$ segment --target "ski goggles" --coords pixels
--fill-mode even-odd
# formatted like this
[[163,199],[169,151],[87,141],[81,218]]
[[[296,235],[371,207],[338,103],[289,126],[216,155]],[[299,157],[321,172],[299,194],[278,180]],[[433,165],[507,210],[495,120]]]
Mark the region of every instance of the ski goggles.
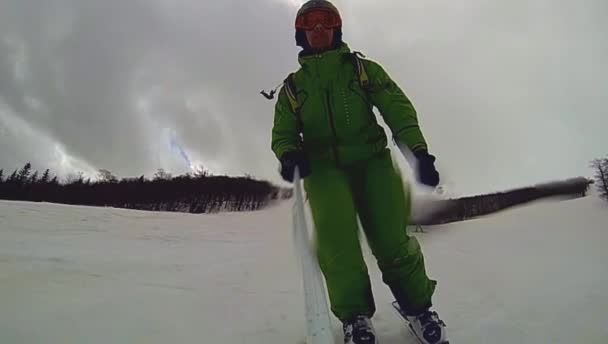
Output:
[[324,9],[315,9],[306,12],[296,18],[295,28],[299,29],[308,30],[313,30],[316,26],[320,24],[327,29],[331,29],[341,27],[342,24],[340,16],[331,11]]

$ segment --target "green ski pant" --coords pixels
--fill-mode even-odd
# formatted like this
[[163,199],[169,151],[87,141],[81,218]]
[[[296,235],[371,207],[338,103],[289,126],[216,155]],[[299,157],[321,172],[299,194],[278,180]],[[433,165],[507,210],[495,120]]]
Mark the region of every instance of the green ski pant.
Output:
[[316,249],[320,267],[326,281],[332,312],[340,321],[346,321],[358,315],[372,316],[376,310],[367,268],[362,255],[359,237],[358,217],[370,248],[382,273],[383,282],[388,286],[402,308],[413,314],[431,306],[431,298],[437,282],[427,277],[422,252],[416,238],[407,235],[406,230],[410,214],[410,193],[405,188],[399,171],[393,163],[389,149],[387,149],[374,157],[351,166],[339,168],[334,165],[313,163],[312,172],[304,181],[315,228]]

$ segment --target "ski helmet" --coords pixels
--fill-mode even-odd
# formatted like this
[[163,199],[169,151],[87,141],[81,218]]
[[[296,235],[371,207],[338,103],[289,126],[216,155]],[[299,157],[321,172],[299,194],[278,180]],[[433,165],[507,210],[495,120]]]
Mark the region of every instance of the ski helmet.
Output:
[[[312,10],[323,9],[329,11],[338,17],[340,21],[340,26],[336,27],[334,33],[333,47],[337,47],[342,41],[341,17],[339,12],[337,8],[330,2],[326,0],[309,0],[302,5],[298,11],[296,17],[296,23],[299,17],[303,15]],[[296,27],[296,32],[295,37],[296,41],[296,45],[306,49],[310,48],[308,44],[304,30]]]
[[331,2],[324,0],[309,0],[301,6],[301,7],[298,11],[296,17],[298,17],[302,15],[308,11],[315,9],[325,9],[330,11],[339,17],[340,17],[340,14],[338,10]]

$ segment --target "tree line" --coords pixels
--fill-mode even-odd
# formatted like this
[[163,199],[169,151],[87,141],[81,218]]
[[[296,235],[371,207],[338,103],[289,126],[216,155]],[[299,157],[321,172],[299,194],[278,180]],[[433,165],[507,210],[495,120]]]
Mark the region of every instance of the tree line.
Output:
[[519,205],[525,204],[539,199],[554,198],[568,199],[582,197],[586,196],[591,185],[595,181],[582,177],[564,180],[527,187],[514,189],[502,192],[443,200],[439,209],[431,214],[426,214],[419,218],[412,219],[413,225],[433,225],[461,221],[477,217],[504,210]]
[[[10,175],[5,175],[4,170],[0,169],[0,199],[71,204],[76,205],[105,206],[142,210],[199,213],[209,213],[223,211],[249,211],[261,209],[276,200],[291,198],[293,190],[280,188],[268,182],[256,180],[249,176],[241,177],[215,176],[202,169],[174,177],[160,168],[151,179],[144,177],[118,179],[109,170],[100,169],[98,177],[95,181],[83,177],[82,173],[69,176],[65,181],[61,181],[47,169],[41,173],[32,170],[31,164],[27,163],[23,168],[14,170]],[[445,200],[441,211],[423,219],[412,219],[415,224],[427,225],[460,221],[495,212],[539,199],[550,197],[584,197],[594,181],[583,177],[563,181],[548,183],[496,193]],[[608,158],[592,160],[591,166],[595,169],[595,182],[601,197],[608,201]]]
[[503,192],[444,200],[438,210],[429,214],[425,214],[418,218],[412,218],[412,225],[430,225],[461,221],[492,213],[537,200],[551,197],[570,198],[582,197],[586,196],[591,185],[595,184],[601,198],[608,201],[608,157],[592,160],[591,165],[595,172],[594,180],[581,177],[510,190]]
[[167,211],[197,213],[209,213],[223,211],[250,211],[260,209],[279,199],[290,197],[291,193],[268,182],[256,180],[248,176],[240,177],[218,176],[212,175],[207,171],[201,169],[193,173],[173,176],[160,168],[150,180],[144,176],[119,179],[107,170],[99,170],[99,177],[94,181],[89,178],[85,179],[82,173],[70,176],[62,182],[47,169],[42,174],[32,170],[32,165],[28,163],[5,177],[4,169],[0,169],[0,199],[26,201],[59,203],[77,205],[98,206],[157,211]]

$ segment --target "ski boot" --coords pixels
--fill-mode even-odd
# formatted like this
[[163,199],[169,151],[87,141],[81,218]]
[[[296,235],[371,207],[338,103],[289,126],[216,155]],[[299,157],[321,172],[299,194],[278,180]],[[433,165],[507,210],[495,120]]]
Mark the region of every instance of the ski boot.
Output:
[[372,324],[370,318],[366,316],[357,316],[354,320],[345,322],[343,323],[344,339],[344,344],[378,344],[376,334]]
[[441,320],[436,312],[427,309],[421,313],[415,316],[407,315],[405,317],[409,324],[409,328],[422,344],[448,344],[446,327],[445,323]]

